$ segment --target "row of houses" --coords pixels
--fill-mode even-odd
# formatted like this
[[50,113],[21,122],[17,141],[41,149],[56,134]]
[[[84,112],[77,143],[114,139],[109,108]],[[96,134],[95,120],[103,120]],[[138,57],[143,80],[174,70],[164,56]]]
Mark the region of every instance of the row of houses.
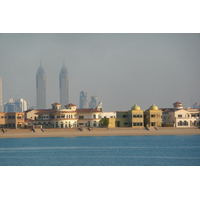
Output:
[[155,104],[151,105],[148,110],[142,110],[136,103],[129,111],[104,112],[100,109],[96,108],[97,109],[88,108],[90,109],[78,109],[77,106],[71,103],[66,105],[64,109],[61,109],[61,104],[57,103],[53,103],[51,109],[38,109],[28,110],[24,112],[17,112],[13,113],[1,112],[0,115],[0,128],[27,128],[33,126],[39,125],[45,128],[65,128],[88,127],[106,127],[110,128],[119,127],[130,127],[134,128],[151,127],[158,127],[162,126],[167,127],[191,127],[200,125],[200,109],[189,109],[191,108],[184,109],[181,102],[176,102],[173,104],[173,108],[158,108]]

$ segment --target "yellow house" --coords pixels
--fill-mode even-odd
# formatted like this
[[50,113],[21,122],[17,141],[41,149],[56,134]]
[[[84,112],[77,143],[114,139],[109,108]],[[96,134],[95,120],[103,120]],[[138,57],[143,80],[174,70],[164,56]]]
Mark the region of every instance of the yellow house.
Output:
[[140,128],[144,127],[144,111],[140,109],[140,108],[137,104],[133,104],[135,105],[130,109],[132,110],[126,111],[116,111],[116,118],[109,118],[108,121],[108,128],[121,127],[127,127]]
[[0,124],[1,128],[23,128],[24,126],[25,119],[24,112],[1,112],[0,115]]
[[134,105],[129,112],[129,123],[130,127],[137,128],[145,127],[144,126],[144,111],[140,109],[140,107],[136,104],[134,104]]
[[116,116],[115,127],[129,127],[129,120],[130,122],[129,118],[129,114],[128,111],[116,111]]
[[162,111],[158,109],[159,108],[155,105],[153,103],[152,106],[150,106],[148,110],[145,111],[145,124],[143,124],[147,127],[152,127],[150,126],[157,127],[162,126]]

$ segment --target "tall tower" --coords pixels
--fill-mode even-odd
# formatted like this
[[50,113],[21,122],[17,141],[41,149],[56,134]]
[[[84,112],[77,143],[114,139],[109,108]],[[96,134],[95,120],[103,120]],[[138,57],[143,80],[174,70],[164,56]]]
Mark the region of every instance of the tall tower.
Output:
[[80,101],[79,108],[88,108],[88,96],[86,91],[81,91],[80,94]]
[[89,103],[89,108],[93,108],[93,109],[97,107],[98,103],[98,97],[96,96],[91,96],[91,101]]
[[3,112],[2,97],[2,77],[0,77],[0,112]]
[[60,101],[61,107],[62,109],[66,107],[63,107],[69,104],[69,76],[68,71],[63,61],[63,67],[62,67],[59,75],[59,79],[60,93]]
[[46,77],[45,72],[42,66],[41,67],[41,63],[40,61],[40,66],[37,71],[36,78],[36,83],[37,99],[37,109],[46,109]]

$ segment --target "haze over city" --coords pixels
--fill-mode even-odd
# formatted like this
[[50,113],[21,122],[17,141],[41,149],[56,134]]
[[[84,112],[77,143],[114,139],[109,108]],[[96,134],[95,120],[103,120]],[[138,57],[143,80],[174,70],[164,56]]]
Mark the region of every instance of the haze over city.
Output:
[[19,34],[0,34],[0,53],[1,57],[0,68],[0,76],[2,76],[3,88],[3,103],[12,98],[22,98],[29,102],[31,106],[36,104],[36,73],[41,61],[41,64],[44,69],[46,74],[47,92],[47,108],[50,108],[52,103],[59,102],[59,74],[64,61],[69,73],[70,95],[70,102],[79,106],[79,95],[82,90],[88,91],[88,102],[93,95],[98,96],[99,101],[103,102],[103,111],[128,110],[136,103],[144,110],[149,108],[154,102],[158,107],[172,107],[172,103],[180,100],[184,107],[189,107],[195,102],[200,101],[200,96],[198,87],[200,84],[200,34],[116,34],[112,33],[108,34],[83,34],[79,33],[75,34],[29,34],[21,33]]

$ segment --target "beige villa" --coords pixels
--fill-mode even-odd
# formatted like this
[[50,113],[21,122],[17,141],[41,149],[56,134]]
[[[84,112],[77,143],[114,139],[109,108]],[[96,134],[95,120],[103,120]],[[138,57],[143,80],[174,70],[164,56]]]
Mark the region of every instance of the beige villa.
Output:
[[168,127],[175,127],[179,128],[188,127],[192,127],[200,125],[200,109],[194,109],[190,108],[184,109],[181,102],[176,102],[174,103],[173,104],[174,108],[162,109],[163,111],[162,117],[163,119],[163,126]]
[[99,127],[100,118],[99,114],[102,113],[98,110],[94,109],[77,109],[77,106],[71,103],[65,106],[64,105],[65,109],[61,109],[61,104],[60,104],[56,102],[52,104],[52,109],[45,109],[37,110],[39,109],[28,111],[26,113],[26,121],[27,125],[42,125],[43,128],[66,128],[87,127]]

